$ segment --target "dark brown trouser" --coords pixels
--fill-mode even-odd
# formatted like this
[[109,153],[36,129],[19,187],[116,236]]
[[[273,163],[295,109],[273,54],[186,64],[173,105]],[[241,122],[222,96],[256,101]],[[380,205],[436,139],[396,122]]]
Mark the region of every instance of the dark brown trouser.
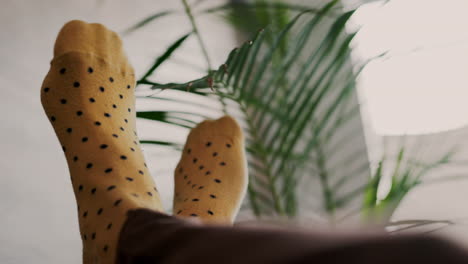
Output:
[[152,263],[170,264],[177,263],[203,263],[207,264],[216,263],[244,263],[248,264],[271,263],[311,263],[315,264],[326,263],[367,264],[418,264],[435,263],[439,264],[468,263],[468,253],[453,243],[433,237],[421,236],[349,235],[332,235],[316,234],[305,231],[272,230],[235,227],[221,227],[197,225],[166,215],[144,209],[140,209],[128,212],[128,218],[121,231],[118,249],[117,263],[122,264],[137,263],[141,264]]

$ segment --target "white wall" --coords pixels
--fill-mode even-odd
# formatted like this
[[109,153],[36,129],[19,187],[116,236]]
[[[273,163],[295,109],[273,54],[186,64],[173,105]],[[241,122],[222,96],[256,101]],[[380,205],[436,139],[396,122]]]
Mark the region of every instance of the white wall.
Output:
[[468,148],[467,142],[468,130],[466,126],[468,122],[467,93],[468,80],[466,72],[468,57],[468,19],[464,12],[468,7],[468,2],[464,0],[392,0],[383,5],[383,1],[377,1],[358,10],[352,21],[361,28],[355,42],[356,59],[366,59],[386,51],[390,53],[383,59],[370,64],[362,74],[359,84],[361,102],[365,105],[367,130],[372,140],[371,159],[375,161],[382,158],[382,153],[397,155],[402,142],[407,149],[406,153],[414,159],[427,163],[439,158],[454,146],[459,150],[450,164],[427,175],[426,179],[436,178],[440,181],[422,185],[411,191],[395,214],[394,220],[411,219],[442,219],[455,220],[457,225],[440,230],[439,234],[447,234],[468,242],[468,231],[465,224],[468,217],[468,208],[465,204],[468,199]]

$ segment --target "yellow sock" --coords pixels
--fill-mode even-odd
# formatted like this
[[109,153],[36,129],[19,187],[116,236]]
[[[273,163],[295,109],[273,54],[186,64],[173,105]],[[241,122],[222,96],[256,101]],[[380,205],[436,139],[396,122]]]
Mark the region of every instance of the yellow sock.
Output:
[[114,263],[119,231],[126,218],[126,212],[130,209],[142,207],[162,211],[159,194],[146,166],[138,141],[135,125],[135,99],[134,94],[135,82],[133,69],[127,60],[123,50],[121,41],[117,34],[98,24],[90,24],[80,21],[71,21],[63,27],[57,38],[50,70],[43,83],[41,90],[41,100],[46,113],[54,128],[67,160],[78,208],[80,231],[83,242],[84,263]]
[[181,217],[197,217],[204,222],[213,223],[232,224],[245,194],[248,181],[242,131],[234,119],[228,116],[214,121],[205,121],[201,123],[190,132],[180,161],[175,171],[175,191],[173,211],[174,215]]

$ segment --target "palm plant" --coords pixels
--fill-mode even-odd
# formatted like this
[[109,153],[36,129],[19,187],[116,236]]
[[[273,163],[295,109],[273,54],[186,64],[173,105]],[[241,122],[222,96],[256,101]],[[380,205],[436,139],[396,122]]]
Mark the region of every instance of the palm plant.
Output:
[[[319,215],[333,222],[352,213],[362,213],[375,219],[377,214],[385,215],[385,222],[389,222],[389,217],[404,196],[419,183],[420,176],[411,179],[412,169],[400,171],[401,161],[397,165],[392,180],[392,189],[384,199],[378,199],[377,194],[382,178],[383,159],[375,171],[371,174],[355,86],[356,78],[369,61],[356,65],[350,63],[350,44],[357,32],[346,32],[345,27],[355,10],[342,11],[339,1],[331,1],[317,8],[263,1],[233,3],[202,10],[199,14],[222,12],[228,20],[253,38],[231,52],[225,62],[216,69],[212,69],[202,38],[198,32],[196,22],[190,6],[183,0],[185,11],[193,27],[192,31],[174,41],[137,82],[139,89],[149,88],[156,91],[145,97],[152,100],[170,102],[187,106],[199,106],[198,110],[185,111],[163,110],[138,112],[137,117],[163,123],[173,127],[191,129],[200,120],[208,117],[207,110],[215,115],[228,114],[235,116],[241,122],[246,134],[250,181],[246,202],[243,207],[258,217],[268,216],[303,217]],[[153,74],[189,37],[196,37],[207,60],[208,70],[206,75],[188,82],[160,84],[151,80]],[[183,142],[163,140],[141,140],[143,144],[166,146],[180,150]],[[146,18],[126,31],[131,32],[163,16],[169,15],[174,11],[164,11]],[[178,96],[171,96],[162,92],[169,90]],[[263,28],[252,32],[253,25]],[[239,19],[239,12],[243,13],[243,19]]]

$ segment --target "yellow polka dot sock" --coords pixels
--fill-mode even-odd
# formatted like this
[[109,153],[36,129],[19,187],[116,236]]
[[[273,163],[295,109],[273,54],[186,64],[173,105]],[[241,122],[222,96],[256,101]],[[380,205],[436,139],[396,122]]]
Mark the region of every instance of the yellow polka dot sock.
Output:
[[244,141],[241,129],[233,118],[226,116],[216,120],[202,122],[190,132],[180,161],[175,171],[175,190],[173,211],[174,215],[181,217],[196,217],[206,223],[232,224],[245,194],[248,181],[246,167],[246,160],[244,150]]
[[135,82],[133,69],[126,59],[120,38],[113,32],[98,24],[90,24],[80,21],[71,21],[62,28],[56,40],[51,68],[44,81],[41,90],[41,98],[42,104],[62,146],[68,165],[75,195],[77,201],[80,231],[83,242],[83,255],[84,263],[114,263],[119,232],[126,218],[126,212],[130,209],[142,207],[162,211],[158,191],[148,171],[139,145],[135,127],[135,103],[134,90]]

